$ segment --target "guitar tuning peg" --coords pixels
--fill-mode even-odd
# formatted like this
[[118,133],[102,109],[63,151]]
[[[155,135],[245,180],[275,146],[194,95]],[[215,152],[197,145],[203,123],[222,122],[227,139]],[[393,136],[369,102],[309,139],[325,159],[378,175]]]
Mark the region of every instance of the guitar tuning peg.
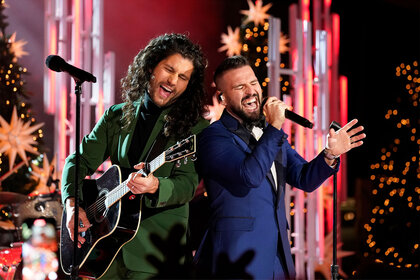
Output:
[[181,164],[180,160],[177,160],[175,165],[178,169],[181,165]]
[[188,160],[188,158],[186,156],[184,159],[184,164],[187,164]]
[[194,153],[191,157],[191,161],[193,161],[193,162],[197,160],[197,158],[195,154]]

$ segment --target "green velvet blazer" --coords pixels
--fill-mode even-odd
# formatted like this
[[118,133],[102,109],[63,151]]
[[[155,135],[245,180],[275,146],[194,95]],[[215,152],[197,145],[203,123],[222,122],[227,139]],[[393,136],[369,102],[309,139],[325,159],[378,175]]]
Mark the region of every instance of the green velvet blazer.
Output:
[[[188,202],[192,200],[199,182],[194,164],[191,160],[177,168],[174,162],[166,163],[153,173],[159,180],[159,186],[158,193],[152,196],[144,195],[143,207],[153,208],[153,214],[141,220],[140,227],[135,237],[121,249],[125,266],[130,270],[152,273],[158,273],[157,268],[146,260],[147,256],[152,256],[162,263],[165,259],[164,253],[153,245],[150,239],[151,233],[167,241],[168,234],[175,225],[180,224],[187,228],[189,211]],[[89,135],[84,137],[80,146],[80,174],[79,178],[80,184],[85,176],[93,174],[104,161],[109,158],[113,164],[126,168],[130,168],[129,160],[127,155],[140,111],[140,102],[135,104],[137,108],[135,121],[131,123],[128,129],[123,130],[121,120],[123,103],[109,107]],[[62,198],[63,204],[69,196],[74,196],[74,190],[75,154],[71,154],[66,160],[62,176]],[[144,161],[147,154],[157,136],[163,131],[164,121],[164,116],[169,112],[170,108],[166,108],[160,115],[148,139],[144,150],[138,162]],[[191,134],[197,134],[210,124],[202,118],[192,129]],[[173,145],[178,141],[183,140],[170,137],[165,149]],[[184,246],[186,242],[186,232],[185,231],[179,243]]]

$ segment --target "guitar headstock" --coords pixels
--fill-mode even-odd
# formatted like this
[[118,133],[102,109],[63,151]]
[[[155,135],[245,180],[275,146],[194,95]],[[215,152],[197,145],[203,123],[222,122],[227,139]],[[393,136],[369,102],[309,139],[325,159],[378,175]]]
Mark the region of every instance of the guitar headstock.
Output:
[[187,138],[186,138],[172,146],[165,151],[165,160],[166,162],[170,162],[178,160],[194,154],[196,151],[196,135],[192,135]]

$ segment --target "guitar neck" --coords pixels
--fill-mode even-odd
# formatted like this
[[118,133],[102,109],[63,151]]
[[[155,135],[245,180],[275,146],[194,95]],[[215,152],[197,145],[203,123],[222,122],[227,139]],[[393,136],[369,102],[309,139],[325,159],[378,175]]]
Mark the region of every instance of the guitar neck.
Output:
[[[128,188],[127,184],[129,180],[127,178],[126,180],[116,187],[106,195],[105,202],[105,206],[108,208],[118,201],[126,194],[130,191],[129,186]],[[163,152],[149,163],[148,164],[149,174],[151,174],[155,171],[165,163],[165,152]],[[149,175],[145,173],[143,169],[136,171],[137,174],[145,175],[143,176]]]

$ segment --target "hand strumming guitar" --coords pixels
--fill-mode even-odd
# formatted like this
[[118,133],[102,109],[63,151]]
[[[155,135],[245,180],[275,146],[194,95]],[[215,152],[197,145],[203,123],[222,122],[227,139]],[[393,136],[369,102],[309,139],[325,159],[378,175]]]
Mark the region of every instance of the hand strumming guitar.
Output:
[[[132,193],[137,194],[151,193],[152,194],[156,192],[159,186],[159,180],[152,174],[150,174],[146,177],[139,173],[135,172],[134,172],[129,175],[128,180],[127,186],[129,187]],[[135,169],[140,170],[144,168],[145,164],[142,162],[134,166]]]
[[[66,201],[66,212],[67,216],[66,221],[66,225],[65,225],[69,232],[69,235],[72,241],[74,241],[74,223],[75,205],[75,201],[74,197],[69,197]],[[81,248],[81,243],[82,245],[86,241],[84,237],[82,237],[82,233],[86,231],[90,226],[91,228],[91,224],[88,219],[84,210],[80,206],[79,208],[79,221],[78,234],[79,232],[78,241],[78,248]]]

